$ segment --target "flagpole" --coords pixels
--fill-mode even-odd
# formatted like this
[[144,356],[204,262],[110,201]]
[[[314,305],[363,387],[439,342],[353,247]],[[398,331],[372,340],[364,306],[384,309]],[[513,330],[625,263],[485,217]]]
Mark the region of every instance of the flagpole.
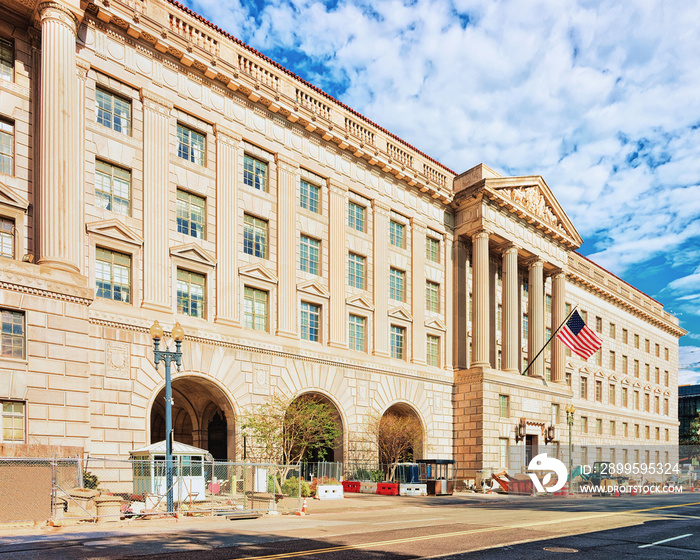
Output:
[[543,347],[527,366],[521,375],[525,375],[526,373],[534,362],[542,353],[546,348],[550,341],[555,337],[558,332],[564,325],[568,320],[576,309],[577,309],[578,305],[575,305],[569,314],[559,326],[551,335]]

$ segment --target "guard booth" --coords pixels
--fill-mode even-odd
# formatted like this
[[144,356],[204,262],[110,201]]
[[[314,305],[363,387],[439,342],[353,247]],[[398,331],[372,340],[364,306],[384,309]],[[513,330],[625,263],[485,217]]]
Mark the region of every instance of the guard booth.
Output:
[[420,466],[420,481],[425,483],[427,487],[427,495],[452,495],[454,490],[454,484],[455,460],[447,459],[420,459],[416,461]]
[[[205,461],[212,462],[212,457],[208,451],[178,442],[173,442],[173,499],[177,502],[186,500],[191,501],[202,501],[206,499],[205,494],[206,478],[204,466]],[[164,440],[130,452],[133,469],[133,494],[152,494],[162,496],[167,493],[166,474],[166,444]]]

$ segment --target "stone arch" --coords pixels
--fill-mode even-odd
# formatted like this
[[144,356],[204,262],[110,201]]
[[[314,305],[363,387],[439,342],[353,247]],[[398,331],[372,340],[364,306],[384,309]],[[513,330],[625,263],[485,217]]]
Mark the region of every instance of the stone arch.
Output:
[[[401,417],[408,417],[415,418],[419,425],[421,433],[420,442],[417,447],[411,450],[404,459],[408,462],[423,458],[427,431],[425,422],[417,408],[412,404],[406,401],[399,400],[394,402],[386,407],[382,412],[380,422],[388,415],[395,415]],[[383,462],[381,443],[377,442],[379,461]]]
[[[295,395],[292,402],[300,398],[309,397],[314,397],[327,404],[335,411],[337,424],[341,432],[341,434],[336,442],[335,446],[329,447],[324,461],[333,462],[343,462],[345,455],[345,442],[347,435],[346,431],[347,422],[341,406],[332,395],[321,389],[314,388],[304,390]],[[318,460],[314,457],[309,457],[310,462],[315,462]]]
[[[173,417],[174,440],[208,450],[216,459],[232,461],[236,460],[236,416],[235,403],[230,393],[213,378],[198,373],[188,372],[173,375],[172,383],[173,403],[172,417]],[[149,431],[151,443],[165,439],[165,383],[161,382],[154,390],[149,405]]]

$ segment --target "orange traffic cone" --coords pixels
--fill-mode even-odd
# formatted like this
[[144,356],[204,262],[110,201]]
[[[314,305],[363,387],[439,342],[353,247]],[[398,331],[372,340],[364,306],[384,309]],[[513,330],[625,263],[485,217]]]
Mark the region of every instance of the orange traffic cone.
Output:
[[615,490],[614,495],[615,498],[620,497],[620,494],[618,490]]
[[306,498],[304,498],[302,506],[302,510],[298,511],[294,513],[299,516],[303,516],[307,515],[307,502]]

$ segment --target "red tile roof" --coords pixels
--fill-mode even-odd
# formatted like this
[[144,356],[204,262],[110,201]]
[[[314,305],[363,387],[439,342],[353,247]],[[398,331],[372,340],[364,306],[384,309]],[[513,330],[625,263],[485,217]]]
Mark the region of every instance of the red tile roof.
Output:
[[202,16],[182,4],[176,0],[165,0],[169,3],[188,14],[250,52],[259,57],[303,84],[317,92],[354,115],[375,127],[390,137],[406,146],[447,171],[457,176],[457,173],[428,155],[414,147],[410,144],[372,121],[319,88],[313,85],[278,63],[222,29]]

